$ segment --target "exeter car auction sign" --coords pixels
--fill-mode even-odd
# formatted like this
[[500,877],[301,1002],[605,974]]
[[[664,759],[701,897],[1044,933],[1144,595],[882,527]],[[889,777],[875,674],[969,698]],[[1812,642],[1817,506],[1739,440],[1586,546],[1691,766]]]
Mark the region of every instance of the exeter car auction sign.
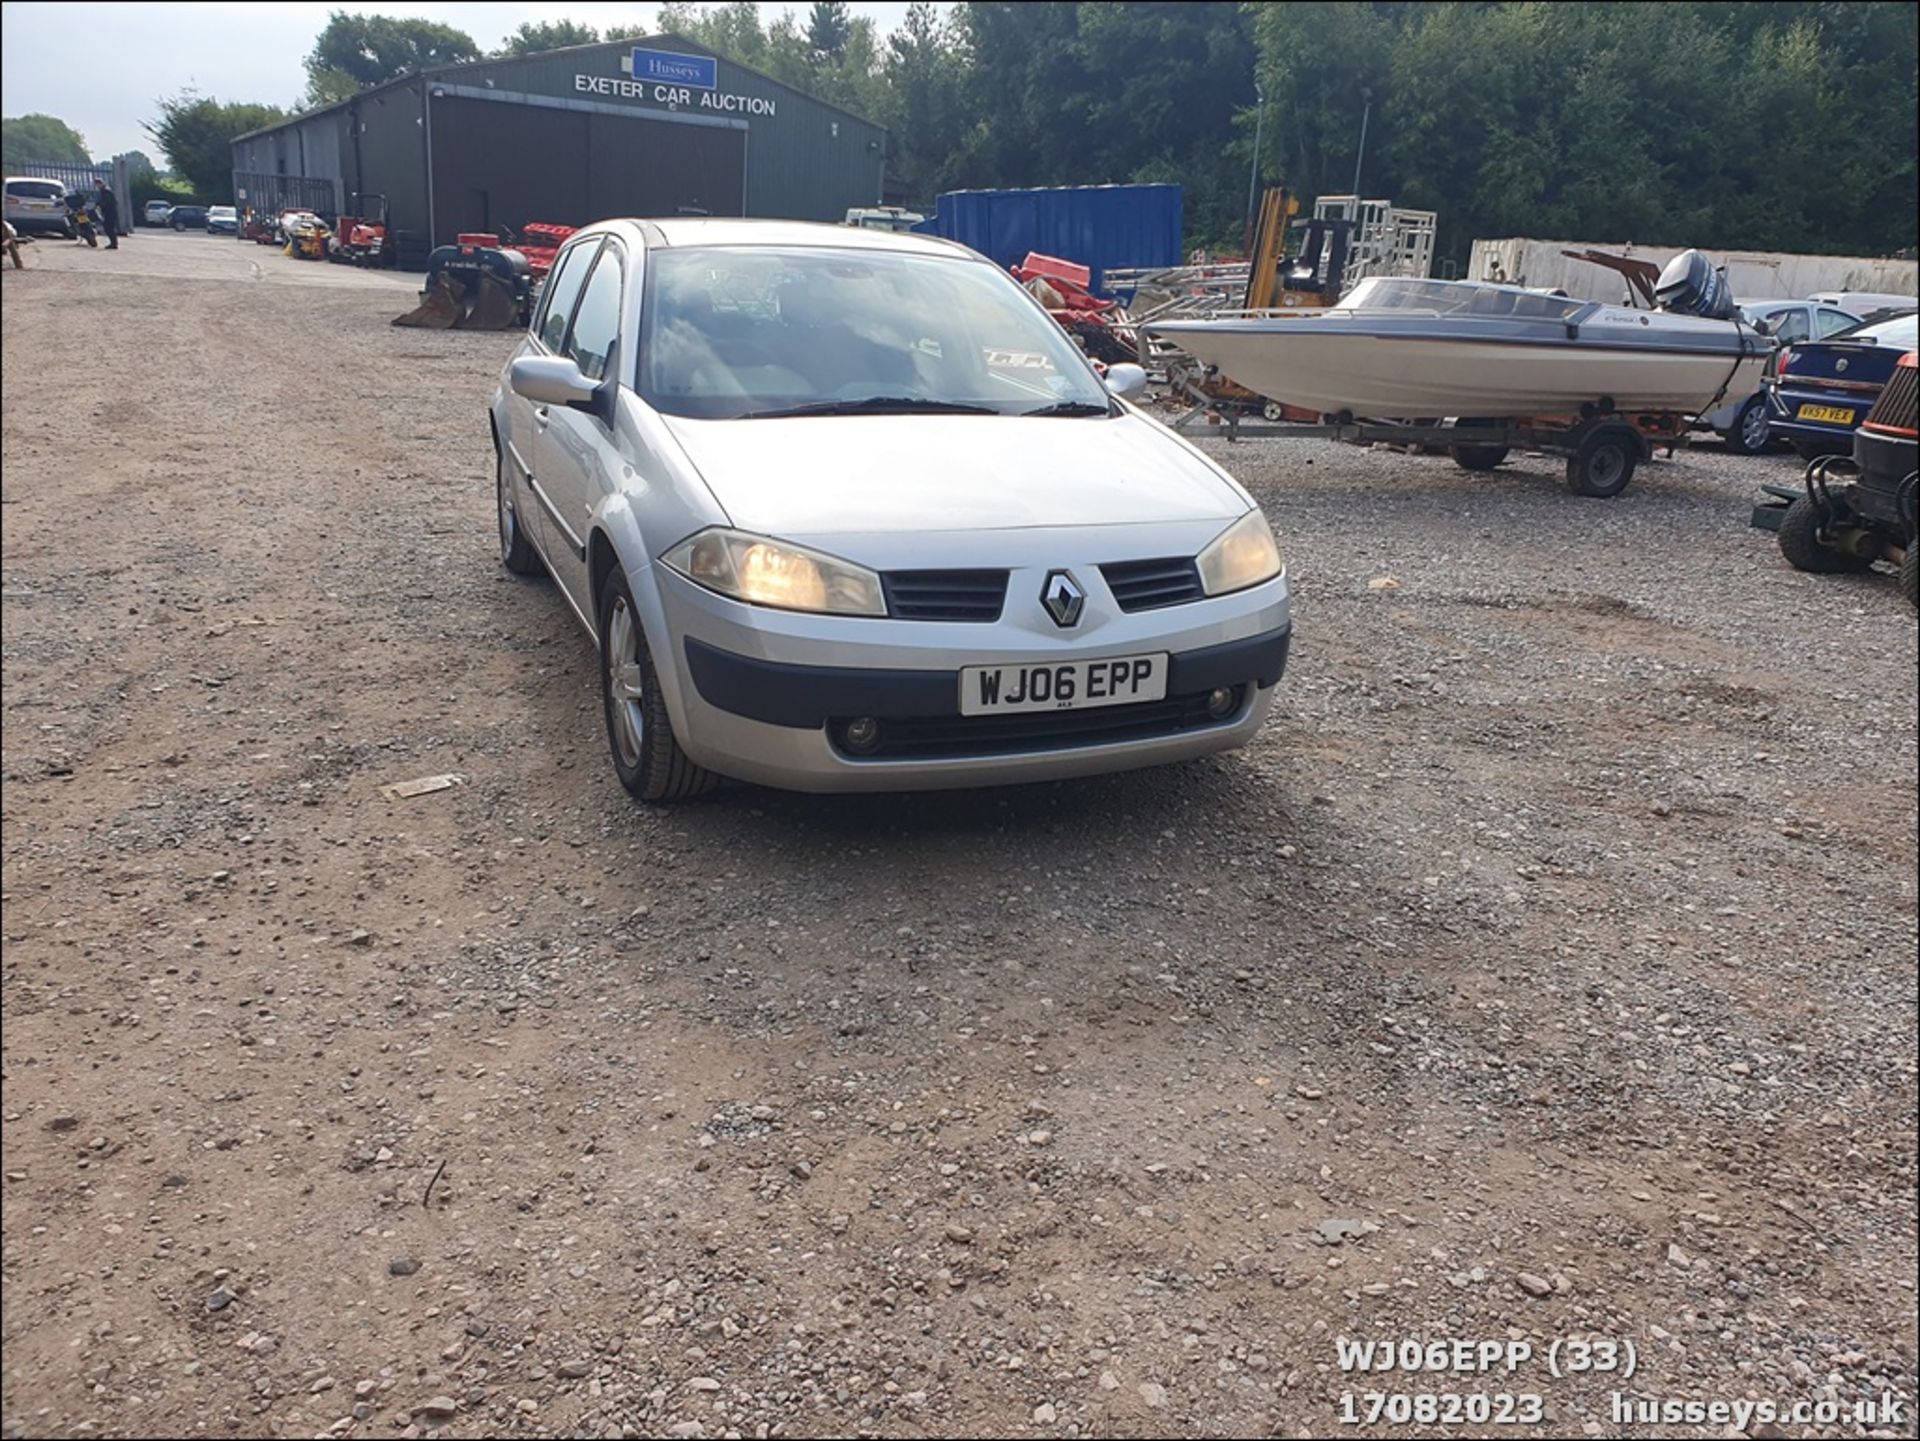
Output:
[[578,92],[650,101],[671,107],[688,106],[711,111],[773,117],[777,111],[774,99],[720,92],[715,58],[635,47],[620,65],[632,78],[575,74],[575,87]]

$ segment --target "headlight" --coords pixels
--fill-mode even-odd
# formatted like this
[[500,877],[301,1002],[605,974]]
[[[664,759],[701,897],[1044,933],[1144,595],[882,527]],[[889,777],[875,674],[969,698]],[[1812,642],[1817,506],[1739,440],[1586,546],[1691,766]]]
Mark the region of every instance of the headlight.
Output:
[[873,571],[801,547],[731,530],[712,528],[690,538],[662,557],[667,566],[703,587],[744,602],[797,611],[872,616],[888,614],[879,578]]
[[1282,559],[1270,527],[1261,510],[1256,506],[1211,542],[1199,555],[1197,563],[1206,595],[1215,596],[1241,590],[1271,579],[1282,571]]

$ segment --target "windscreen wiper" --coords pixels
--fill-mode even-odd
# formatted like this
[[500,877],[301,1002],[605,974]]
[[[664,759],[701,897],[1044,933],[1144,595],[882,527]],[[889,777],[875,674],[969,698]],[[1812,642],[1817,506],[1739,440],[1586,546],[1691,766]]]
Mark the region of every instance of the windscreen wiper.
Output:
[[1018,413],[1026,417],[1111,415],[1111,405],[1074,400],[1055,403]]
[[785,408],[747,412],[742,418],[754,419],[861,414],[866,413],[928,413],[999,414],[993,407],[908,396],[874,396],[856,400],[841,400],[818,402]]

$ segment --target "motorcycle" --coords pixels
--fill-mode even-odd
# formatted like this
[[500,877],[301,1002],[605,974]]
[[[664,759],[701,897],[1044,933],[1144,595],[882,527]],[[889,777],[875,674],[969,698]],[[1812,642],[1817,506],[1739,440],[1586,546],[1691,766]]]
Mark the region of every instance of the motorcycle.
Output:
[[98,248],[97,228],[94,216],[82,197],[70,195],[67,201],[70,225],[75,239],[84,240],[89,248]]

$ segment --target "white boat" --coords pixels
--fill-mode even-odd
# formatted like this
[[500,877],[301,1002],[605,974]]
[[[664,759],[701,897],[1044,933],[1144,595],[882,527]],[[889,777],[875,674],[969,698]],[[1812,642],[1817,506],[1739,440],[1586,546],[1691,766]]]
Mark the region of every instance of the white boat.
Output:
[[1773,343],[1746,322],[1665,311],[1635,310],[1510,286],[1375,276],[1363,281],[1337,306],[1310,312],[1264,312],[1152,323],[1146,327],[1262,397],[1313,411],[1388,419],[1443,417],[1503,418],[1577,415],[1586,407],[1693,414],[1708,409],[1722,395],[1751,394]]

